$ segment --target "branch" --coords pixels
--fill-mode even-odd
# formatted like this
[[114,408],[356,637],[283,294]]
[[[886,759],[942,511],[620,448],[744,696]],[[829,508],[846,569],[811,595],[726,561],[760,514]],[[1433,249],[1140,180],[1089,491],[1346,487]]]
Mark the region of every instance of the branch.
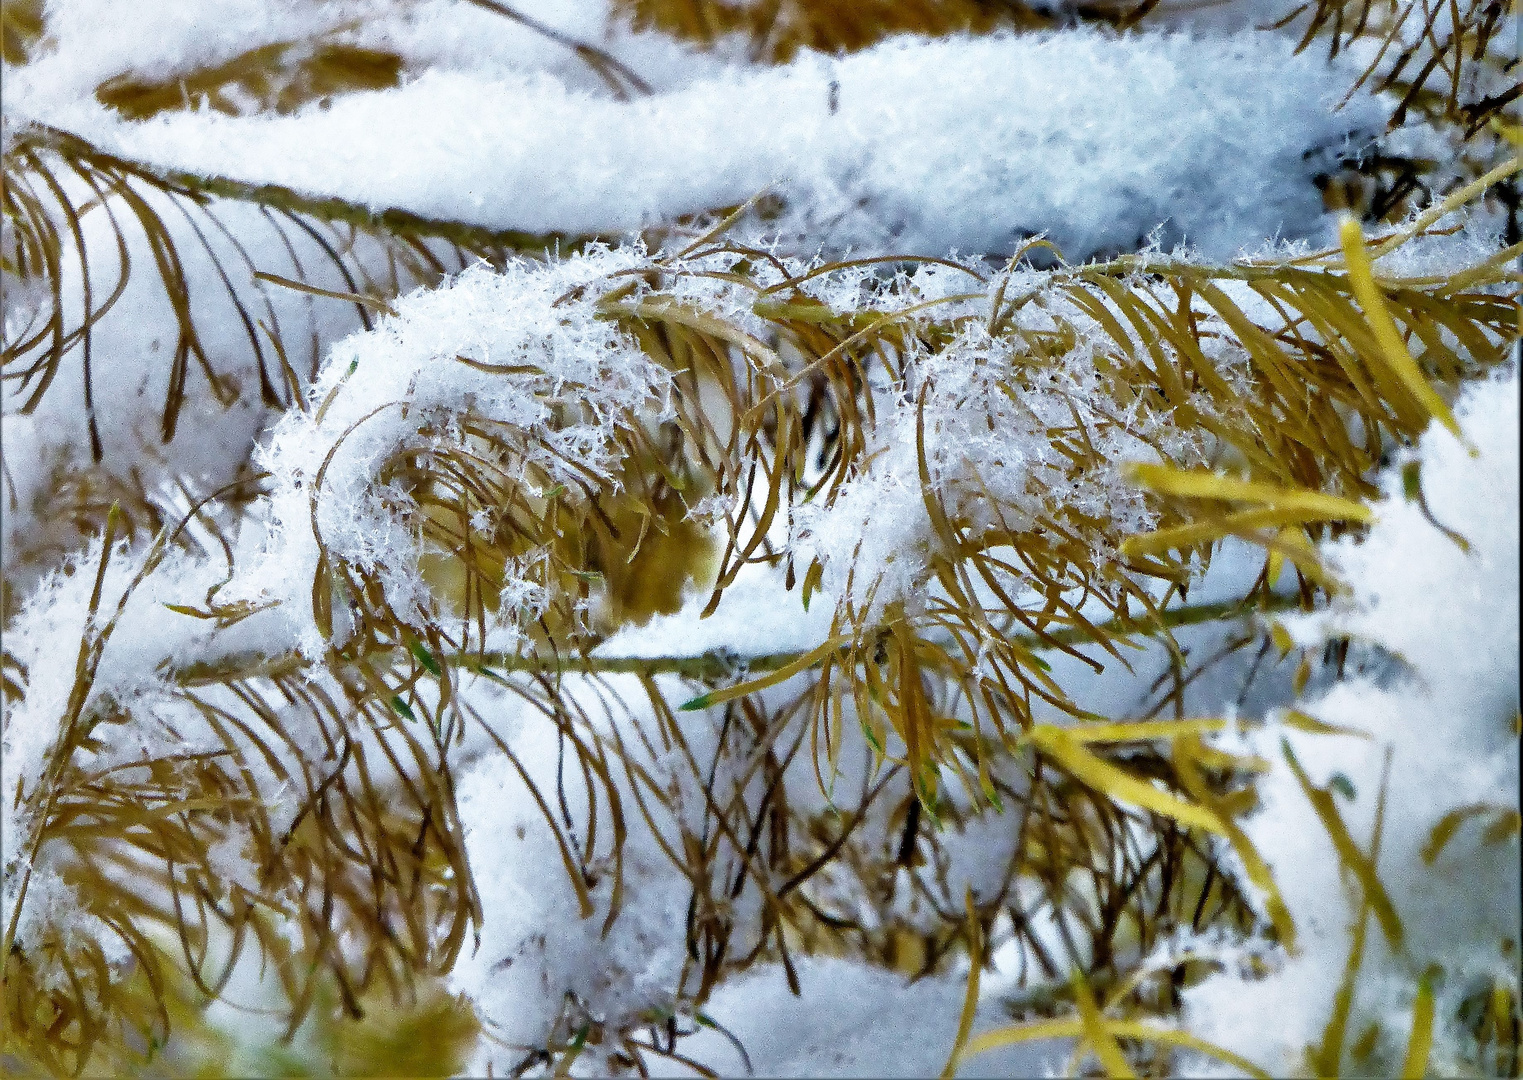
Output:
[[259,184],[227,177],[163,167],[111,154],[68,132],[45,124],[32,123],[15,141],[54,151],[67,158],[85,160],[98,167],[134,176],[153,183],[171,193],[203,203],[209,196],[250,203],[323,221],[418,238],[443,240],[471,252],[495,250],[573,252],[592,241],[614,237],[553,232],[537,233],[514,230],[497,230],[458,221],[427,217],[394,207],[379,210],[337,197],[306,194],[279,184]]
[[[699,682],[714,683],[742,675],[772,673],[798,661],[807,651],[793,651],[744,656],[727,651],[711,651],[693,656],[619,657],[577,656],[546,657],[489,651],[447,654],[438,658],[443,665],[474,670],[490,677],[516,673],[601,675],[625,673],[647,675],[674,674]],[[1042,637],[1030,634],[1012,635],[1008,638],[1034,651],[1048,651],[1056,645],[1094,644],[1104,640],[1152,635],[1162,631],[1255,614],[1268,614],[1296,609],[1301,603],[1296,596],[1273,595],[1254,604],[1244,600],[1182,606],[1164,611],[1156,617],[1116,619],[1095,625],[1092,631],[1076,627],[1049,631]],[[295,651],[268,657],[259,653],[233,654],[216,661],[192,663],[174,670],[173,679],[182,687],[190,688],[253,678],[278,678],[295,674],[311,666],[313,662]],[[403,655],[408,651],[399,646],[385,655]]]

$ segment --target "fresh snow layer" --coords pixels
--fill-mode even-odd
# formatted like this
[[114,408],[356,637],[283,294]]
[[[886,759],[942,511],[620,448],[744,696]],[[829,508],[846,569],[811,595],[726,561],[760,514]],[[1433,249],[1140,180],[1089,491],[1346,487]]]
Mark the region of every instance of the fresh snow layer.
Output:
[[465,0],[329,0],[203,0],[139,5],[130,21],[119,18],[113,0],[49,0],[44,39],[26,66],[8,75],[37,107],[50,108],[92,95],[98,85],[121,75],[152,84],[222,65],[263,47],[319,41],[389,52],[402,59],[404,71],[457,70],[487,76],[542,70],[591,95],[614,96],[610,85],[573,51],[573,44],[587,44],[615,58],[655,89],[682,85],[732,62],[736,47],[703,51],[662,34],[634,34],[604,0],[517,0],[509,6],[549,34]]
[[[293,227],[284,234],[254,206],[223,201],[214,206],[215,219],[186,217],[172,199],[152,190],[140,192],[172,236],[188,288],[197,338],[225,398],[219,402],[201,365],[191,358],[173,442],[163,440],[164,406],[174,377],[178,334],[175,310],[154,267],[155,249],[118,202],[115,223],[106,213],[85,213],[80,218],[94,305],[113,292],[120,274],[115,225],[121,225],[130,268],[125,289],[92,331],[88,390],[83,349],[76,344],[60,362],[57,376],[31,414],[20,413],[35,384],[10,383],[3,394],[6,514],[0,515],[0,538],[7,574],[18,573],[18,563],[60,544],[67,550],[77,542],[70,519],[60,513],[56,500],[61,483],[99,469],[154,498],[183,484],[200,492],[216,491],[239,475],[272,411],[263,405],[255,342],[262,351],[265,371],[276,388],[285,384],[267,330],[282,337],[288,361],[304,380],[317,370],[330,343],[357,326],[354,306],[255,281],[253,269],[307,279],[319,287],[349,288],[316,241]],[[84,314],[83,272],[77,245],[67,242],[62,253],[60,298],[69,326],[78,325]],[[6,340],[35,314],[45,317],[46,294],[29,299],[6,278]],[[102,453],[99,465],[90,461],[89,420],[93,413]],[[381,261],[373,246],[361,242],[350,249],[354,260]],[[75,181],[73,195],[82,204],[89,192]]]
[[[1275,1074],[1301,1070],[1303,1047],[1319,1043],[1347,960],[1358,898],[1323,827],[1286,762],[1282,738],[1317,785],[1329,785],[1356,844],[1368,851],[1382,782],[1389,783],[1377,871],[1404,926],[1402,945],[1394,947],[1372,917],[1348,1031],[1351,1041],[1375,1021],[1381,1032],[1368,1074],[1392,1074],[1405,1049],[1419,977],[1436,964],[1437,1034],[1430,1069],[1440,1076],[1470,1071],[1474,1045],[1456,1017],[1464,1000],[1497,979],[1518,993],[1518,947],[1522,940],[1518,833],[1487,836],[1487,827],[1519,810],[1519,381],[1515,373],[1474,386],[1455,410],[1476,455],[1436,424],[1387,477],[1377,522],[1364,542],[1329,545],[1323,553],[1353,591],[1330,611],[1288,622],[1299,643],[1314,648],[1337,634],[1380,646],[1400,659],[1398,672],[1358,673],[1297,705],[1319,720],[1368,732],[1370,739],[1313,734],[1274,724],[1249,734],[1243,747],[1275,764],[1257,785],[1263,807],[1244,827],[1270,866],[1297,925],[1299,948],[1270,978],[1228,986],[1221,975],[1186,992],[1186,1017],[1193,1032],[1243,1054]],[[1465,539],[1466,551],[1402,494],[1400,465],[1416,463],[1431,518]],[[1440,851],[1424,851],[1447,813],[1476,806]]]
[[[754,1075],[765,1077],[831,1077],[936,1076],[945,1067],[954,1039],[965,992],[964,978],[929,977],[912,982],[900,975],[843,959],[803,956],[794,961],[802,995],[793,997],[780,964],[762,966],[721,986],[705,1011],[744,1046]],[[1013,1077],[1055,1075],[1071,1048],[1068,1040],[1040,1040],[967,1059],[959,1074],[968,1076]],[[730,1076],[743,1075],[744,1061],[715,1029],[704,1029],[681,1046],[683,1051]],[[1009,1023],[997,1008],[983,1008],[978,1015],[975,1032]]]
[[1381,110],[1367,98],[1333,110],[1353,74],[1304,54],[1276,34],[1197,38],[1182,34],[1112,34],[1076,29],[1056,34],[927,40],[900,38],[837,60],[811,54],[776,68],[739,67],[651,96],[622,101],[573,87],[547,71],[481,73],[436,68],[393,90],[350,94],[287,116],[228,117],[202,109],[127,124],[85,95],[68,102],[19,71],[11,108],[15,116],[62,126],[114,152],[167,167],[266,183],[495,228],[537,232],[614,233],[738,203],[770,187],[786,207],[768,226],[811,246],[862,251],[1010,253],[1027,236],[1045,232],[1070,259],[1136,247],[1160,224],[1165,242],[1183,240],[1219,257],[1272,236],[1308,235],[1320,226],[1321,204],[1305,154],[1319,160],[1374,130]]

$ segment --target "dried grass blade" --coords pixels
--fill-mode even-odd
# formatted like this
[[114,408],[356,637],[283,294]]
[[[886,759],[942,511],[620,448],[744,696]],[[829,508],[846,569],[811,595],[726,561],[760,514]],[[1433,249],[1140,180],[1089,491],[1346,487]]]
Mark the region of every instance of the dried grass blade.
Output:
[[1360,851],[1349,832],[1330,793],[1313,785],[1291,749],[1288,740],[1282,740],[1283,753],[1304,793],[1327,831],[1341,862],[1358,880],[1391,946],[1400,949],[1404,936],[1403,925],[1389,894],[1380,880],[1371,859]]
[[1215,812],[1162,791],[1087,751],[1069,731],[1046,724],[1037,724],[1023,737],[1085,784],[1119,802],[1125,802],[1175,820],[1188,827],[1197,828],[1217,835],[1228,836],[1228,830]]
[[1425,974],[1420,981],[1413,1007],[1412,1027],[1406,1052],[1398,1074],[1401,1080],[1421,1080],[1426,1074],[1434,1036],[1434,1021],[1435,1005],[1430,975]]
[[680,705],[678,711],[697,711],[727,702],[779,684],[819,663],[851,640],[850,636],[843,635],[832,638],[787,664],[761,677],[700,695]]
[[1355,218],[1347,217],[1339,227],[1351,288],[1362,306],[1380,348],[1380,356],[1429,413],[1457,437],[1463,437],[1458,424],[1448,406],[1432,387],[1411,355],[1394,322],[1375,282],[1369,254],[1366,249],[1362,231]]

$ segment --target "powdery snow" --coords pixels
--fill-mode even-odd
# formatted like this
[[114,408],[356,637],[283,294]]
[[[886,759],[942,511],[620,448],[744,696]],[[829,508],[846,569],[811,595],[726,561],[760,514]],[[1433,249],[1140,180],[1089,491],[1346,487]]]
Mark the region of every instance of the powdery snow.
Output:
[[1321,227],[1321,204],[1305,154],[1359,149],[1378,129],[1381,111],[1369,98],[1332,110],[1353,74],[1308,55],[1292,56],[1292,43],[1276,35],[1109,34],[1075,29],[1061,33],[943,40],[894,39],[839,60],[806,53],[787,67],[730,69],[648,97],[622,101],[568,85],[548,70],[485,73],[432,69],[393,90],[348,94],[289,116],[228,117],[208,111],[170,112],[128,124],[88,97],[62,101],[19,76],[10,107],[17,118],[59,125],[123,156],[177,169],[222,175],[500,229],[611,234],[740,202],[770,186],[787,208],[769,227],[804,247],[875,252],[1011,252],[1025,236],[1045,232],[1070,259],[1137,247],[1156,226],[1218,258],[1269,236],[1305,236]]
[[[1456,1017],[1463,1001],[1498,978],[1517,993],[1519,944],[1523,940],[1517,832],[1487,841],[1486,827],[1519,805],[1519,381],[1515,372],[1471,388],[1455,410],[1477,457],[1436,424],[1401,464],[1415,464],[1432,518],[1466,539],[1468,552],[1403,496],[1399,465],[1386,473],[1377,522],[1364,542],[1333,545],[1323,552],[1353,591],[1328,612],[1290,623],[1299,641],[1313,646],[1336,634],[1378,644],[1398,656],[1406,668],[1379,678],[1359,673],[1297,706],[1321,721],[1367,732],[1370,738],[1311,734],[1273,723],[1239,746],[1275,764],[1257,784],[1263,807],[1244,827],[1270,865],[1298,927],[1299,949],[1269,978],[1223,986],[1224,974],[1186,992],[1186,1018],[1192,1031],[1237,1050],[1275,1074],[1303,1070],[1305,1048],[1318,1043],[1343,973],[1359,896],[1281,750],[1283,738],[1316,785],[1331,785],[1354,840],[1367,852],[1383,779],[1389,786],[1377,869],[1405,929],[1400,946],[1389,941],[1372,916],[1348,1029],[1351,1040],[1378,1023],[1377,1056],[1360,1066],[1372,1074],[1390,1073],[1405,1049],[1419,978],[1436,964],[1437,1038],[1430,1068],[1442,1075],[1467,1068],[1475,1047]],[[1480,808],[1431,859],[1424,856],[1444,815],[1467,806]]]

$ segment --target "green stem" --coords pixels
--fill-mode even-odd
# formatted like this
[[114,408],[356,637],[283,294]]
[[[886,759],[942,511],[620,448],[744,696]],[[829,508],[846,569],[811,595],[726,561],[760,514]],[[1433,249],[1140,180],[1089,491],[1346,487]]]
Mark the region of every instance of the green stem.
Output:
[[[453,667],[483,670],[488,674],[675,674],[698,682],[715,683],[744,672],[754,675],[775,671],[798,661],[807,651],[792,651],[746,656],[718,651],[689,656],[621,657],[575,656],[548,657],[492,652],[442,655],[440,661]],[[1159,632],[1253,614],[1267,614],[1299,608],[1297,597],[1274,596],[1252,605],[1242,600],[1177,607],[1148,618],[1119,618],[1095,625],[1091,630],[1075,627],[1047,631],[1044,639],[1031,634],[1010,635],[1009,640],[1037,652],[1059,645],[1080,645],[1104,640],[1151,635]],[[295,652],[269,657],[259,654],[236,654],[217,661],[189,664],[175,671],[176,683],[187,688],[258,677],[277,678],[295,674],[310,666],[310,662]]]

